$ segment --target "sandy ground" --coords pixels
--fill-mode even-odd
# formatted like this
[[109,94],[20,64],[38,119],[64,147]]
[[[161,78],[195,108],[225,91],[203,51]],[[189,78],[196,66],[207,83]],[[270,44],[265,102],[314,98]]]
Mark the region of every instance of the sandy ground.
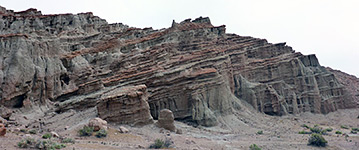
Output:
[[[142,127],[136,127],[124,126],[131,131],[125,134],[121,133],[117,130],[119,126],[111,123],[107,138],[85,137],[79,137],[76,132],[88,121],[85,120],[67,130],[56,130],[62,136],[72,138],[76,140],[76,144],[67,144],[66,149],[79,149],[83,150],[102,149],[146,149],[157,139],[169,139],[173,141],[173,149],[204,150],[210,149],[215,150],[230,150],[232,149],[247,150],[251,144],[256,144],[264,150],[286,150],[290,149],[301,150],[319,149],[340,150],[359,150],[359,134],[350,134],[351,129],[344,129],[340,127],[343,125],[350,127],[359,127],[359,109],[347,109],[330,113],[325,115],[319,114],[304,113],[299,115],[291,115],[279,117],[264,115],[264,114],[249,112],[243,112],[219,118],[220,124],[214,127],[193,127],[181,122],[175,122],[176,127],[182,130],[183,134],[178,134],[161,129],[152,124]],[[299,131],[306,130],[300,126],[304,124],[311,126],[318,125],[323,128],[333,128],[333,131],[323,136],[328,142],[328,147],[320,148],[307,145],[309,136],[308,134],[298,134]],[[10,130],[5,137],[0,137],[0,150],[20,149],[15,144],[25,137],[25,133],[13,131],[18,127],[14,126],[7,128]],[[30,135],[34,138],[39,138],[44,133],[38,133],[35,135]],[[340,131],[344,134],[335,134],[335,131]],[[257,134],[258,131],[263,131],[263,134]],[[76,115],[71,115],[77,118]],[[58,124],[64,124],[63,122]]]

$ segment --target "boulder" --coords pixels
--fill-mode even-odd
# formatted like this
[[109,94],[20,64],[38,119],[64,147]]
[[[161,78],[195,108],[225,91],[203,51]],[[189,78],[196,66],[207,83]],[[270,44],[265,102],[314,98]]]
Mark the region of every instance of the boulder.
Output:
[[0,117],[4,118],[5,119],[9,119],[11,117],[12,113],[13,112],[9,109],[5,107],[0,105]]
[[94,118],[90,120],[88,124],[89,127],[93,127],[94,129],[94,131],[100,131],[98,130],[103,129],[107,130],[107,121],[104,120],[100,118]]
[[6,129],[4,124],[2,123],[0,123],[0,136],[5,136],[6,132]]
[[21,129],[19,128],[14,128],[13,131],[16,132],[20,132]]
[[60,137],[59,134],[53,131],[49,133],[53,136],[52,137],[60,138],[58,137]]
[[176,134],[183,134],[183,133],[182,129],[177,129],[176,132]]
[[139,85],[137,86],[126,86],[107,93],[102,96],[100,101],[97,106],[98,114],[99,117],[104,119],[110,122],[121,124],[125,124],[135,126],[140,126],[152,123],[154,122],[150,113],[150,108],[147,102],[148,96],[147,89],[146,85]]
[[162,128],[175,132],[176,130],[176,128],[174,124],[174,116],[171,110],[166,109],[162,109],[164,110],[161,110],[159,116],[157,124],[158,127]]
[[122,133],[128,133],[130,131],[128,129],[123,126],[120,126],[119,128],[119,132]]

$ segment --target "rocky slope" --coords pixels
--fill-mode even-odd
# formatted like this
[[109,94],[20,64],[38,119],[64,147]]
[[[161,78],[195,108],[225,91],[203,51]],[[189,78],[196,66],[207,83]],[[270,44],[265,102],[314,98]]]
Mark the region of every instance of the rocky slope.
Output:
[[353,99],[356,104],[359,105],[359,80],[356,76],[347,74],[347,73],[327,67],[326,69],[333,73],[338,80],[345,88],[348,93],[350,99]]
[[[109,24],[104,20],[90,13],[45,15],[35,9],[31,9],[21,12],[15,12],[0,7],[0,104],[6,107],[24,112],[33,110],[38,107],[47,107],[41,111],[63,113],[69,110],[82,111],[93,107],[102,108],[108,108],[103,101],[110,101],[113,105],[112,109],[120,114],[122,110],[115,109],[142,107],[149,108],[150,116],[143,116],[135,113],[147,114],[146,110],[140,109],[123,110],[127,116],[129,124],[133,124],[136,117],[142,116],[144,122],[152,122],[152,117],[157,120],[160,110],[166,108],[172,111],[176,120],[189,122],[196,125],[213,126],[219,123],[218,117],[229,115],[241,110],[249,104],[256,110],[271,115],[297,114],[302,112],[327,113],[340,109],[357,107],[356,102],[348,91],[347,84],[343,85],[333,73],[320,65],[315,55],[304,55],[295,51],[284,43],[272,44],[263,39],[227,34],[225,26],[213,26],[208,18],[187,19],[179,23],[173,21],[172,26],[166,29],[156,30],[149,28],[142,29],[130,27],[121,23]],[[141,94],[134,92],[127,93],[120,90],[144,84]],[[122,123],[127,122],[110,116],[114,122]],[[101,116],[105,114],[100,109],[97,113]]]

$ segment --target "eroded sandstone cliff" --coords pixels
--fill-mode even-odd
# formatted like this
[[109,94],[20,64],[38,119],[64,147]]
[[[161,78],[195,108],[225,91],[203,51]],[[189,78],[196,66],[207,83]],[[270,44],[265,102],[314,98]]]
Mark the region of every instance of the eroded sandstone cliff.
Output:
[[[171,27],[159,30],[148,28],[143,29],[130,27],[121,23],[109,24],[104,20],[90,13],[45,15],[35,9],[31,9],[21,12],[14,12],[0,7],[0,104],[9,108],[30,110],[35,105],[51,105],[55,102],[56,112],[61,113],[71,109],[80,111],[89,108],[96,107],[101,108],[106,107],[100,102],[107,99],[102,96],[114,93],[120,89],[144,84],[147,91],[145,98],[137,95],[139,102],[148,101],[150,112],[153,118],[157,119],[161,109],[167,108],[171,110],[177,120],[188,121],[207,126],[212,126],[218,123],[217,116],[230,114],[241,109],[243,100],[261,112],[272,115],[298,114],[302,112],[327,113],[339,109],[357,107],[355,102],[344,85],[339,82],[336,76],[320,65],[315,55],[304,55],[295,51],[284,43],[272,44],[263,39],[227,34],[225,26],[213,26],[208,18],[187,19],[179,23],[173,22]],[[126,95],[113,95],[112,100],[126,100]],[[139,112],[135,109],[129,110],[128,114]],[[145,120],[151,118],[144,116]],[[99,111],[100,116],[104,115]],[[137,105],[142,107],[146,105]]]

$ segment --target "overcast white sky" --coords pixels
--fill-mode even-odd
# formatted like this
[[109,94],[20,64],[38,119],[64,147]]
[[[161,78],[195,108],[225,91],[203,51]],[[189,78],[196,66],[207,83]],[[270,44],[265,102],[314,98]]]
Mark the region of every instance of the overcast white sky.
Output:
[[110,23],[120,22],[135,27],[152,27],[156,29],[165,28],[169,27],[174,19],[178,22],[188,18],[196,18],[200,16],[209,16],[214,26],[225,24],[227,27],[227,32],[245,36],[250,36],[267,39],[271,43],[285,42],[295,50],[307,54],[316,54],[321,64],[327,66],[355,75],[359,78],[359,0],[180,0],[176,1],[172,0],[0,0],[0,5],[12,10],[19,11],[25,10],[31,7],[42,11],[43,14],[92,12],[99,17],[106,19]]

